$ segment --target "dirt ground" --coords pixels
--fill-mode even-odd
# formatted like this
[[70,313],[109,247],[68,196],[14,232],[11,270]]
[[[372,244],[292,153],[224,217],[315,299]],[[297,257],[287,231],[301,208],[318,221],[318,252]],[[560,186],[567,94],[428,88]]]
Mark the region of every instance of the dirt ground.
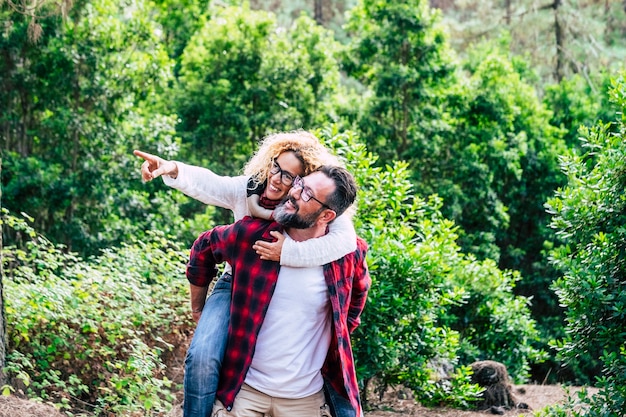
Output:
[[[402,390],[389,390],[381,403],[373,404],[375,408],[364,413],[366,417],[398,417],[402,416],[425,417],[486,417],[496,415],[488,411],[466,411],[444,408],[427,408],[421,406],[411,399],[400,399],[407,394]],[[533,416],[533,412],[539,411],[547,406],[562,403],[566,400],[568,393],[572,394],[580,389],[579,387],[564,387],[560,385],[518,385],[512,387],[513,394],[518,403],[522,402],[528,405],[528,409],[503,410],[506,417]],[[595,388],[588,390],[595,393]]]
[[[426,408],[415,402],[411,397],[410,391],[402,388],[390,388],[385,394],[381,402],[375,395],[368,395],[370,409],[364,413],[366,417],[487,417],[495,415],[487,411],[466,411],[444,408]],[[505,417],[516,417],[521,416],[532,417],[534,411],[538,411],[549,405],[561,403],[567,398],[567,391],[575,392],[580,388],[565,388],[559,385],[519,385],[511,387],[516,403],[523,402],[529,405],[529,410],[519,409],[510,410],[505,412]],[[51,406],[30,401],[13,396],[0,396],[0,417],[67,417]],[[185,353],[187,349],[187,343],[181,343],[169,356],[166,361],[167,367],[167,377],[176,384],[182,384]],[[182,417],[182,410],[180,406],[182,399],[182,389],[176,392],[177,403],[170,412],[159,417]],[[598,391],[594,389],[590,389],[591,394]]]
[[[405,390],[390,389],[386,394],[382,402],[372,404],[375,408],[365,413],[365,417],[479,417],[487,417],[495,415],[487,411],[477,412],[465,411],[443,408],[424,408],[410,399],[401,399],[406,396]],[[558,385],[519,385],[513,387],[513,393],[518,400],[529,405],[529,410],[518,409],[506,411],[505,417],[532,416],[534,411],[540,410],[546,406],[563,402],[566,397],[566,389]],[[0,417],[66,417],[51,406],[29,401],[12,396],[0,396]],[[166,417],[182,417],[180,406],[175,406]]]

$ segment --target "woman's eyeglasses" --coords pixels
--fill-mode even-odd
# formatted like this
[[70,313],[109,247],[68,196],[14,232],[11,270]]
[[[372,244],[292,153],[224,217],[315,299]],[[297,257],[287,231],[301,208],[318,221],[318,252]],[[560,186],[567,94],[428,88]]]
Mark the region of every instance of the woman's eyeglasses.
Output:
[[280,173],[281,182],[285,185],[287,186],[291,186],[293,184],[294,180],[294,176],[288,172],[282,169],[278,163],[274,160],[273,159],[269,172],[272,176],[277,174]]

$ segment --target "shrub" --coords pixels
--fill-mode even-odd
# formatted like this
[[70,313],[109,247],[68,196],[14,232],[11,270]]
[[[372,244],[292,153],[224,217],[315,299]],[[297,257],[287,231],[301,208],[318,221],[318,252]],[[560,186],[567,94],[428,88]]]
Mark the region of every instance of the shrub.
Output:
[[381,394],[388,385],[403,384],[412,389],[421,403],[432,405],[444,404],[469,408],[480,390],[470,383],[469,363],[477,359],[491,359],[503,362],[514,371],[520,381],[526,376],[529,362],[540,359],[542,353],[532,346],[538,336],[531,318],[527,299],[512,296],[512,288],[517,275],[512,272],[500,271],[492,261],[481,262],[461,253],[457,242],[457,226],[442,216],[440,209],[443,202],[435,196],[424,199],[412,193],[407,164],[400,162],[383,168],[373,166],[376,160],[352,133],[339,134],[329,130],[322,134],[346,161],[359,182],[358,215],[355,222],[359,234],[369,243],[368,262],[373,282],[360,326],[353,335],[357,372],[364,385],[375,382]]
[[28,226],[26,222],[11,215],[5,210],[2,221],[23,237],[23,245],[4,248],[3,259],[6,278],[4,282],[8,336],[8,357],[6,372],[19,382],[28,396],[54,403],[68,410],[87,409],[95,415],[128,415],[132,413],[165,410],[170,408],[173,397],[170,391],[171,383],[164,374],[163,355],[183,338],[190,325],[184,276],[185,252],[161,233],[150,231],[148,241],[135,241],[104,252],[101,256],[84,260],[55,246]]

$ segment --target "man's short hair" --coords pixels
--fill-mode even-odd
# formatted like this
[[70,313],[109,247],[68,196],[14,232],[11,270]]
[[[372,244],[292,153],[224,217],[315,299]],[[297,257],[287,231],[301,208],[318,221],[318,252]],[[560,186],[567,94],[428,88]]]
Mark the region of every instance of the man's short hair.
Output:
[[356,198],[357,186],[355,179],[351,173],[342,167],[330,165],[324,165],[316,170],[323,173],[331,179],[332,179],[336,187],[333,193],[330,194],[327,198],[326,204],[339,216],[344,213],[346,209],[350,207],[354,202]]

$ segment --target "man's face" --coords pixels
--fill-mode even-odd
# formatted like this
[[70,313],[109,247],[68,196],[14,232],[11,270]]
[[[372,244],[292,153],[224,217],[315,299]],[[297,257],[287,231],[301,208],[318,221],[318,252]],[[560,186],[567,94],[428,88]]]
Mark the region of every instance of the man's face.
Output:
[[324,211],[328,209],[325,203],[327,196],[333,192],[335,186],[332,180],[322,173],[318,172],[314,172],[301,180],[301,183],[295,182],[286,199],[279,206],[275,208],[273,216],[276,221],[285,227],[290,228],[304,229],[313,227]]

